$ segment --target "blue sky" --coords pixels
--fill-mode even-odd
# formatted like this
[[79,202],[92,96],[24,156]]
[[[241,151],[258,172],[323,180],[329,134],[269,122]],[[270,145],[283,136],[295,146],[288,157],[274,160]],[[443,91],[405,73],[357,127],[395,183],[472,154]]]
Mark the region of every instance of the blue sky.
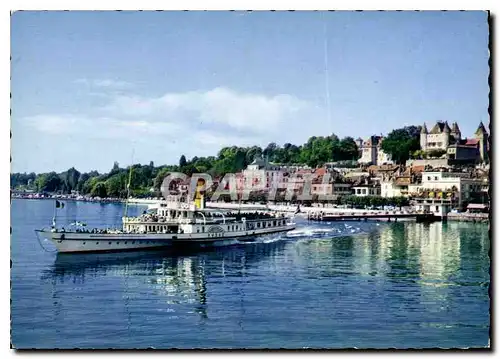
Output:
[[215,155],[223,145],[266,145],[270,142],[303,144],[311,135],[327,135],[333,132],[339,136],[367,137],[373,134],[383,134],[405,125],[427,123],[428,127],[438,120],[458,121],[463,136],[472,136],[480,121],[488,125],[488,28],[486,12],[107,12],[15,12],[11,18],[12,171],[62,171],[74,166],[81,171],[109,171],[116,159],[123,167],[133,163],[175,164],[182,153],[191,156]]

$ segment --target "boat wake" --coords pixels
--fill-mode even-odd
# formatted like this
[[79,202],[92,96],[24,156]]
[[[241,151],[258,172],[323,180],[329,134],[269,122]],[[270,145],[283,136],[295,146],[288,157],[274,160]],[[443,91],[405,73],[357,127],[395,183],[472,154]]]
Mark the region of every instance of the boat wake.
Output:
[[307,228],[307,227],[288,232],[287,235],[288,238],[298,238],[303,237],[307,238],[328,237],[333,237],[350,235],[359,233],[363,233],[362,229],[357,227],[349,228],[340,228],[336,227],[332,228]]
[[360,226],[356,224],[352,225],[353,224],[347,224],[335,225],[336,226],[328,225],[321,226],[315,225],[313,226],[305,225],[284,234],[276,235],[259,236],[249,243],[271,243],[281,241],[286,241],[302,239],[327,238],[343,237],[368,233],[370,229],[373,229],[373,226]]

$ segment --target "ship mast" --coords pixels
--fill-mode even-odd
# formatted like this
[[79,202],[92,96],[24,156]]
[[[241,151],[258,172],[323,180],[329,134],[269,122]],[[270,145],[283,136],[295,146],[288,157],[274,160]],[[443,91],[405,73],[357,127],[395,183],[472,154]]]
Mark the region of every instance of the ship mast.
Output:
[[130,190],[132,174],[133,166],[133,151],[132,154],[132,162],[130,167],[129,176],[127,187],[127,195],[126,200],[124,213],[124,217],[127,217],[128,205],[128,203],[130,195]]

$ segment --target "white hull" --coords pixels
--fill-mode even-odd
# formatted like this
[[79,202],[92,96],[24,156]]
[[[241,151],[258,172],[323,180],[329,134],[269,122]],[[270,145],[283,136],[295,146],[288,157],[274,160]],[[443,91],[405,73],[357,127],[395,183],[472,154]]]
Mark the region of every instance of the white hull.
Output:
[[131,250],[140,249],[196,247],[202,248],[224,246],[240,243],[242,239],[260,235],[289,231],[295,229],[295,225],[285,225],[268,228],[255,229],[248,231],[236,231],[216,233],[194,233],[174,234],[152,233],[141,234],[129,233],[121,233],[117,234],[103,233],[59,232],[52,232],[49,230],[36,231],[54,244],[59,252],[87,252],[110,251]]

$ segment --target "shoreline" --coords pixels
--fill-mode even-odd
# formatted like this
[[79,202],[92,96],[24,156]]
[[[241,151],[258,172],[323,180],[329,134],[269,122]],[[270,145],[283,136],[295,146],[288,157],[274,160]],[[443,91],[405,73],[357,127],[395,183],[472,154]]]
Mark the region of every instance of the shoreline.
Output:
[[41,197],[33,196],[11,196],[11,201],[12,199],[33,200],[47,200],[70,201],[84,202],[103,203],[123,203],[126,201],[122,199],[117,199],[113,198],[105,199],[82,198],[64,197],[59,197],[55,196],[51,197],[45,197],[39,196]]
[[[378,213],[382,212],[395,213],[413,212],[410,207],[381,209],[365,209],[353,208],[331,207],[321,207],[314,203],[311,207],[300,206],[300,212],[296,214],[304,217],[321,212],[325,214],[356,213]],[[244,211],[255,210],[272,210],[293,213],[297,210],[298,205],[276,204],[266,204],[246,203],[242,204],[234,203],[207,202],[205,207],[209,208],[225,210],[234,210],[239,209]],[[89,198],[85,197],[81,198],[52,196],[53,197],[21,196],[11,196],[11,199],[38,200],[50,200],[101,203],[125,203],[126,199],[112,198]],[[449,212],[446,219],[450,221],[473,222],[489,222],[489,213],[466,213],[468,212],[455,213]],[[132,198],[128,200],[128,205],[146,205],[158,203],[161,200],[148,198]]]

